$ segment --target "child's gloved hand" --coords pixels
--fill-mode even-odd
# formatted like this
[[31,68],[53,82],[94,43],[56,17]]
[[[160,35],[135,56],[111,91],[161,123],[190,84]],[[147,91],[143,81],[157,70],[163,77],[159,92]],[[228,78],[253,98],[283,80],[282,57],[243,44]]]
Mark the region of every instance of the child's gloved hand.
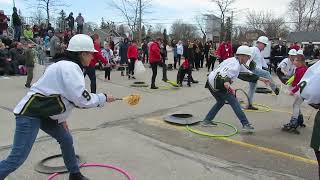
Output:
[[294,94],[292,91],[288,94],[291,96],[294,96],[295,92]]

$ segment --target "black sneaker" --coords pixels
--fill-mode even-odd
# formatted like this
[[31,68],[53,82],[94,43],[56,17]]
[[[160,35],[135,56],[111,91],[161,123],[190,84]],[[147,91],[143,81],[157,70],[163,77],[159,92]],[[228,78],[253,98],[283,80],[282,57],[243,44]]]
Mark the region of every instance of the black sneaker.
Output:
[[79,172],[79,173],[70,174],[69,176],[69,180],[91,180],[89,179],[84,176]]
[[133,75],[132,78],[132,79],[136,79]]
[[196,84],[200,82],[196,80],[194,80],[193,79],[192,83]]
[[154,86],[153,86],[149,89],[160,89],[158,87]]
[[250,110],[258,111],[256,110],[260,110],[252,105],[250,105],[245,109]]
[[162,81],[167,82],[169,80],[167,79],[162,79]]
[[29,85],[25,84],[26,89],[27,88],[31,88],[31,85]]
[[207,127],[216,127],[217,125],[217,124],[211,121],[210,122],[204,121],[203,120],[200,124],[202,125],[200,126]]
[[281,90],[277,87],[274,92],[276,95],[279,95],[280,91]]

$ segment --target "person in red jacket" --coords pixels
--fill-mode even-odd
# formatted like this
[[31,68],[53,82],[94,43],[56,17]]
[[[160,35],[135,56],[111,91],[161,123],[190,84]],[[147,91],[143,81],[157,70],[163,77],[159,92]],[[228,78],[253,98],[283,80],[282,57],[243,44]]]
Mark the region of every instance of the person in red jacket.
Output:
[[[156,41],[152,42],[149,48],[149,62],[151,66],[153,74],[152,75],[151,85],[151,89],[157,89],[159,88],[155,86],[155,82],[157,74],[157,69],[159,64],[160,65],[162,63],[160,51],[160,45],[162,40],[161,38],[157,38]],[[167,80],[167,76],[165,71],[163,71],[163,79],[166,80]]]
[[222,42],[219,47],[217,51],[217,54],[219,58],[219,61],[220,63],[225,60],[229,58],[233,57],[233,53],[232,46],[231,42]]
[[93,34],[92,37],[94,43],[94,47],[97,52],[96,51],[93,55],[93,59],[91,61],[89,66],[87,67],[85,67],[84,76],[88,75],[90,79],[91,94],[92,93],[96,93],[96,72],[95,68],[97,61],[99,61],[104,64],[106,65],[108,63],[106,59],[102,56],[100,45],[100,38],[98,34]]
[[129,64],[129,71],[128,76],[129,80],[131,78],[135,79],[134,74],[135,63],[138,58],[138,51],[137,44],[135,40],[132,40],[132,41],[129,47],[128,48],[127,56],[130,61]]
[[296,51],[300,50],[300,45],[299,47],[298,42],[295,42],[295,43],[291,45],[290,49],[295,49]]
[[[288,131],[296,131],[297,127],[302,126],[302,127],[306,126],[304,124],[303,116],[301,112],[300,107],[303,102],[303,100],[300,95],[296,95],[295,98],[293,105],[293,111],[291,119],[289,123],[284,125],[283,130]],[[299,85],[299,83],[302,78],[307,70],[307,66],[305,64],[305,59],[303,55],[298,55],[295,59],[293,63],[296,67],[294,78],[291,87],[290,95],[293,96],[297,93],[300,88]]]

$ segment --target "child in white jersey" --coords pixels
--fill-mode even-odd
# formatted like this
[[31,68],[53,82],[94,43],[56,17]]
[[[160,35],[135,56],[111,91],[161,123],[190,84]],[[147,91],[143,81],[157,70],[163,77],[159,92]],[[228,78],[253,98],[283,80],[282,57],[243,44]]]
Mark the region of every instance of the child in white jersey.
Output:
[[263,78],[259,78],[258,76],[251,73],[243,64],[247,63],[250,58],[251,54],[251,49],[247,46],[240,46],[236,53],[236,57],[227,59],[220,64],[219,67],[210,73],[206,86],[217,101],[205,118],[202,123],[203,126],[216,126],[216,124],[212,121],[221,108],[222,108],[227,100],[239,119],[243,127],[243,131],[248,132],[253,132],[254,128],[250,124],[239,103],[235,96],[235,91],[231,85],[237,78],[247,81],[252,82],[256,82],[259,80],[269,84],[269,80]]

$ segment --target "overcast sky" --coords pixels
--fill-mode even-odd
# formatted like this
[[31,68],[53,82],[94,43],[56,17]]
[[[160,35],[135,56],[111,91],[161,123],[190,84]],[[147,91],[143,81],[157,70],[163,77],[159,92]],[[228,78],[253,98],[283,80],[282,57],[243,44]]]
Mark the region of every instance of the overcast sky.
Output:
[[[178,18],[190,23],[195,23],[195,16],[210,12],[218,14],[217,8],[214,4],[208,0],[153,0],[151,8],[149,8],[150,13],[146,14],[144,17],[144,21],[152,24],[161,24],[166,27],[170,27],[170,24]],[[67,1],[71,6],[63,8],[67,13],[72,11],[76,15],[80,12],[82,13],[86,21],[88,21],[100,23],[101,17],[103,17],[107,20],[112,20],[116,22],[123,22],[120,13],[108,6],[109,0],[77,0],[75,1]],[[237,0],[233,7],[235,9],[234,18],[235,16],[234,24],[243,24],[245,21],[245,13],[249,10],[264,11],[268,10],[274,12],[277,16],[282,16],[286,14],[288,5],[290,0]],[[16,5],[22,12],[23,16],[30,16],[32,10],[28,6],[25,0],[16,0]],[[6,14],[12,14],[12,0],[0,0],[0,9],[4,9]],[[28,0],[32,2],[36,0]]]

